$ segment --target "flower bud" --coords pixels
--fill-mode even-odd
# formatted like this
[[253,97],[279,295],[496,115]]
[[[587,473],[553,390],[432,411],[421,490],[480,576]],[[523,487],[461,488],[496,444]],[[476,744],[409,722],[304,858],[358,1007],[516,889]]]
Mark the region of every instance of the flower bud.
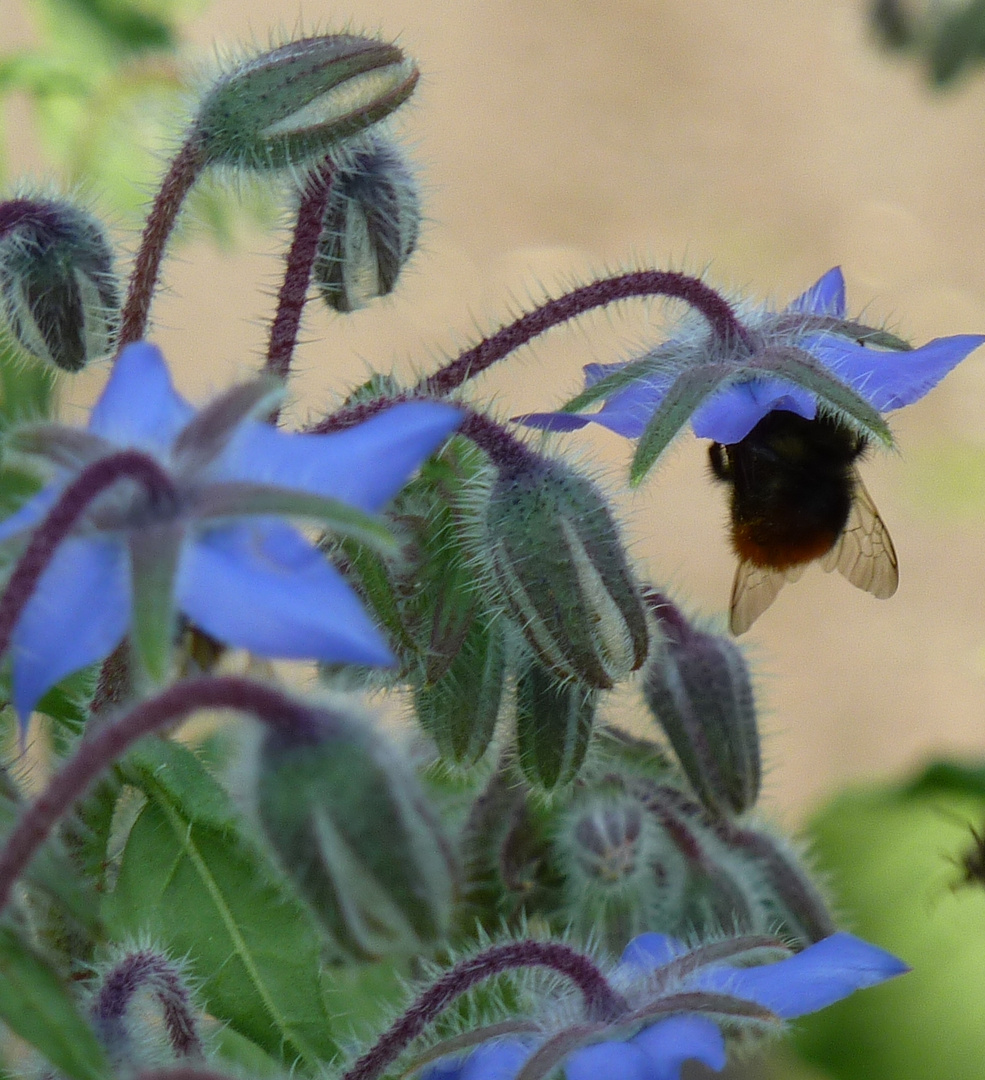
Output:
[[364,959],[417,951],[442,939],[449,923],[453,890],[453,867],[449,849],[415,779],[370,727],[353,719],[326,710],[313,712],[305,730],[269,732],[261,746],[258,776],[258,810],[262,826],[282,864],[336,942],[347,952]]
[[0,317],[11,334],[28,353],[67,371],[79,371],[91,360],[111,352],[118,328],[120,300],[119,284],[114,271],[114,254],[100,222],[69,202],[20,198],[0,204]]
[[333,145],[383,119],[410,96],[418,79],[418,70],[396,45],[352,35],[343,34],[314,37],[291,42],[248,61],[219,79],[202,100],[195,126],[207,162],[253,169],[280,168],[323,157]]
[[333,178],[313,271],[313,278],[325,302],[337,311],[349,312],[365,306],[371,300],[391,293],[403,267],[415,249],[419,232],[420,208],[415,182],[398,148],[389,142],[374,136],[367,147],[353,150],[338,167]]
[[671,602],[653,590],[645,597],[663,632],[665,642],[653,651],[644,679],[644,694],[648,705],[670,741],[684,771],[702,802],[718,816],[749,810],[758,797],[761,777],[760,748],[755,708],[749,672],[741,652],[731,639],[695,629]]
[[623,788],[585,792],[565,811],[558,842],[565,873],[568,920],[586,933],[604,934],[614,950],[620,950],[629,938],[648,929],[675,928],[683,924],[689,873],[686,859],[671,838],[637,798]]
[[436,682],[418,688],[413,695],[416,715],[424,730],[434,739],[442,758],[462,766],[471,765],[483,755],[493,736],[499,714],[506,671],[506,651],[502,622],[485,616],[473,619],[460,648],[448,668]]
[[575,682],[559,680],[534,659],[518,676],[516,684],[516,732],[519,762],[522,770],[531,783],[543,789],[549,790],[573,780],[582,766],[590,740],[595,716],[598,693]]
[[648,646],[646,618],[617,531],[602,496],[590,481],[560,464],[530,454],[511,470],[503,469],[492,489],[486,513],[486,542],[501,596],[544,666],[561,678],[576,678],[588,686],[605,690],[644,663]]

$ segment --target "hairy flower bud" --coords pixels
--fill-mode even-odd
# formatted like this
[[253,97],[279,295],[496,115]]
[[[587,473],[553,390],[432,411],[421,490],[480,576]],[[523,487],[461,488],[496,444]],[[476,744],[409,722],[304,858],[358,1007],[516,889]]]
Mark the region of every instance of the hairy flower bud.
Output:
[[742,812],[754,805],[759,793],[761,774],[759,738],[754,701],[748,668],[739,648],[729,638],[695,629],[683,616],[677,607],[662,595],[652,591],[645,597],[663,632],[665,642],[653,651],[645,674],[644,693],[648,705],[670,741],[684,771],[703,803],[718,816]]
[[195,125],[207,162],[255,169],[281,168],[324,156],[332,146],[383,119],[410,96],[418,79],[418,70],[394,44],[342,33],[293,41],[242,64],[218,80],[201,102]]
[[576,776],[584,760],[592,733],[598,694],[575,682],[558,680],[538,662],[532,660],[518,677],[516,684],[516,731],[519,763],[525,775],[536,786],[549,790],[568,782]]
[[687,861],[666,831],[636,797],[622,787],[583,792],[565,811],[557,843],[565,871],[565,884],[568,920],[586,933],[604,934],[614,950],[622,948],[629,937],[648,929],[676,928],[683,923],[685,898],[689,877]]
[[69,202],[22,198],[0,203],[0,317],[11,334],[28,353],[72,373],[81,370],[89,361],[111,352],[118,328],[120,291],[114,268],[114,254],[100,222]]
[[333,712],[313,711],[305,731],[268,733],[261,747],[257,791],[260,821],[283,866],[337,943],[351,954],[366,959],[415,951],[442,939],[449,922],[453,889],[453,867],[448,847],[413,775],[405,769],[375,732],[365,724]]
[[420,208],[415,181],[399,149],[390,142],[374,136],[366,148],[359,148],[344,156],[334,175],[312,275],[325,302],[337,311],[349,312],[365,306],[371,300],[391,293],[403,267],[415,249],[419,232]]
[[414,694],[415,713],[424,730],[434,739],[442,758],[460,765],[471,765],[482,756],[491,741],[499,714],[506,673],[506,650],[502,623],[485,615],[473,620],[457,653],[448,668],[436,682],[419,687]]
[[603,499],[594,484],[562,464],[530,455],[512,469],[503,469],[492,490],[486,513],[487,547],[502,597],[543,665],[562,678],[573,677],[593,688],[606,689],[644,663],[649,643],[645,615],[616,528]]

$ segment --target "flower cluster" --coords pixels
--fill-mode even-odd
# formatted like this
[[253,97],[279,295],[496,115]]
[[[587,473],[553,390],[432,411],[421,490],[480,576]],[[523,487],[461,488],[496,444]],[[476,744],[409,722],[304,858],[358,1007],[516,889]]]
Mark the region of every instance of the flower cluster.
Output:
[[[739,644],[678,606],[661,583],[642,580],[602,486],[550,447],[457,395],[463,384],[534,337],[592,308],[634,297],[669,296],[693,309],[670,338],[629,363],[589,367],[587,390],[558,411],[524,416],[525,426],[565,432],[595,422],[638,442],[631,477],[640,480],[686,423],[711,445],[712,474],[730,488],[732,541],[740,563],[731,603],[731,631],[742,633],[790,580],[816,559],[880,598],[896,590],[897,556],[856,468],[870,442],[892,443],[883,414],[916,401],[985,340],[985,335],[941,338],[919,348],[847,317],[842,273],[833,269],[783,311],[730,301],[701,279],[653,269],[601,279],[539,305],[409,387],[378,373],[305,431],[286,431],[279,418],[309,291],[340,317],[393,291],[417,245],[421,211],[414,170],[384,120],[413,93],[419,72],[395,44],[351,34],[302,37],[232,65],[205,91],[150,212],[121,305],[108,234],[70,201],[18,197],[0,203],[0,377],[0,547],[8,572],[0,597],[0,655],[9,654],[7,694],[24,746],[35,710],[55,723],[51,780],[33,804],[0,766],[0,911],[15,910],[0,934],[0,966],[28,1001],[44,1001],[41,1019],[0,990],[0,1020],[72,1080],[139,1073],[163,1060],[318,1076],[339,1066],[352,1023],[395,994],[402,977],[443,960],[443,969],[349,1067],[342,1080],[380,1080],[395,1065],[426,1080],[540,1080],[562,1069],[569,1080],[678,1080],[687,1060],[721,1071],[730,1055],[802,1016],[905,972],[904,961],[839,929],[801,851],[760,815],[760,736],[754,681]],[[162,261],[185,196],[212,166],[251,172],[289,199],[296,216],[261,373],[196,410],[178,392],[147,327]],[[112,368],[84,429],[55,421],[53,381],[111,353]],[[263,729],[259,740],[228,721],[200,755],[178,739],[147,740],[202,710],[235,710]],[[226,646],[265,660],[313,660],[321,687],[286,690],[269,664],[262,680],[221,666]],[[346,691],[397,690],[415,725],[404,744],[375,728]],[[604,703],[639,671],[639,737],[606,722]],[[220,1048],[199,1035],[205,1012],[232,1035]]]

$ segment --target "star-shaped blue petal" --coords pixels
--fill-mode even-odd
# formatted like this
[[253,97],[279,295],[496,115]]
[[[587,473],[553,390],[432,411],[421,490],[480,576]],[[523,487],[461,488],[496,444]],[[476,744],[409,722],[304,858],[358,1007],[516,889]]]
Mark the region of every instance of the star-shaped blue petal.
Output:
[[[108,453],[134,448],[149,454],[173,479],[176,507],[158,514],[171,513],[181,539],[173,585],[175,608],[220,641],[272,658],[309,659],[331,664],[390,665],[395,658],[358,598],[318,548],[287,522],[252,509],[236,512],[237,493],[262,491],[315,496],[370,512],[378,511],[461,422],[457,408],[428,402],[398,404],[361,425],[334,435],[289,434],[253,420],[233,407],[227,431],[222,418],[180,441],[200,414],[175,391],[162,356],[154,346],[142,342],[124,349],[90,417],[86,447]],[[138,492],[131,521],[124,504],[110,504],[110,515],[88,517],[64,543],[43,573],[14,630],[12,641],[14,703],[23,724],[42,695],[61,678],[108,655],[124,637],[132,621],[131,542],[149,519]],[[43,490],[0,526],[0,543],[38,527],[78,470],[62,466]],[[203,491],[224,507],[221,515],[207,514]],[[196,455],[186,452],[189,439],[218,452]]]

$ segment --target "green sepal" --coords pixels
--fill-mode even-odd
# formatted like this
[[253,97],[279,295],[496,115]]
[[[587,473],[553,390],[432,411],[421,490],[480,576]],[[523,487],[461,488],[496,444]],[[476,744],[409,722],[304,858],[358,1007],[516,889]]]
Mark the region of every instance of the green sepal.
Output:
[[541,789],[550,790],[569,782],[578,774],[588,749],[594,724],[598,693],[575,681],[558,680],[538,662],[531,662],[518,677],[516,687],[516,730],[519,764],[530,782]]
[[292,894],[271,861],[242,830],[241,820],[227,795],[192,752],[172,741],[147,741],[130,753],[118,768],[121,776],[149,799],[129,832],[114,892],[105,899],[105,918],[114,935],[151,934],[177,955],[184,955],[198,984],[200,997],[208,1012],[286,1064],[314,1073],[339,1052],[322,999],[322,938],[306,907]]
[[132,656],[139,671],[148,677],[154,686],[162,686],[170,670],[175,630],[175,615],[174,600],[175,582],[185,529],[179,523],[167,522],[133,530],[128,537],[130,554],[132,611],[130,642]]
[[8,928],[0,927],[0,1019],[14,1032],[37,1050],[59,1071],[74,1080],[102,1080],[110,1075],[109,1063],[93,1032],[78,1010],[66,987],[49,965]]
[[506,672],[506,643],[502,620],[486,615],[473,620],[456,655],[437,681],[418,687],[414,695],[415,714],[422,727],[434,740],[443,759],[461,766],[473,764],[484,754],[493,736],[499,714]]
[[304,492],[287,490],[277,486],[242,482],[224,482],[200,491],[195,513],[202,519],[249,515],[265,515],[298,518],[316,523],[337,536],[348,538],[386,555],[395,554],[398,549],[397,541],[383,520],[337,499]]

